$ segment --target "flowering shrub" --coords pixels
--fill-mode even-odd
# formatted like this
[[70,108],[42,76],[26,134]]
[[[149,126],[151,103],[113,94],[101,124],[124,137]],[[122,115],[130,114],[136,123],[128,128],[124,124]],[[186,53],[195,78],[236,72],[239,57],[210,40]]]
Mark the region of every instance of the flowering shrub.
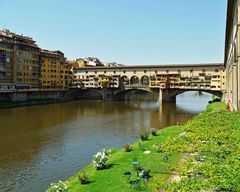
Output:
[[82,185],[83,184],[88,184],[89,182],[89,181],[88,177],[84,171],[80,172],[80,174],[78,176],[78,178]]
[[132,147],[128,144],[124,144],[123,147],[124,148],[126,152],[128,152],[132,151]]
[[68,191],[67,182],[64,182],[60,180],[58,183],[52,183],[51,186],[47,191],[48,192],[67,192]]
[[138,170],[138,175],[140,178],[144,178],[148,179],[150,175],[148,174],[150,174],[150,170]]
[[98,152],[97,153],[97,154],[93,156],[93,165],[98,169],[102,169],[106,168],[106,163],[110,156],[110,150],[106,151],[108,150],[103,149],[102,151]]

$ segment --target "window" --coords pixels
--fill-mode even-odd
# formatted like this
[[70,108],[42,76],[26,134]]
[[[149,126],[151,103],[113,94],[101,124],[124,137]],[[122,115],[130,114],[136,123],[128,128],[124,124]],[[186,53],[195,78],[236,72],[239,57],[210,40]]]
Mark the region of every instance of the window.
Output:
[[17,62],[22,62],[22,59],[21,58],[17,58]]
[[202,69],[202,71],[204,74],[206,70],[204,69]]
[[193,71],[194,70],[190,69],[190,73],[193,73]]
[[136,74],[136,70],[133,70],[133,73]]
[[88,74],[88,71],[86,71],[86,74]]
[[181,73],[181,70],[178,70],[178,73]]
[[116,74],[116,71],[113,71],[114,74]]
[[217,69],[215,69],[216,74],[218,72],[220,71]]
[[125,69],[123,72],[124,73],[126,73]]
[[158,72],[156,69],[155,71],[156,75]]
[[106,71],[103,72],[106,74]]
[[169,70],[166,70],[166,73],[169,73]]
[[144,69],[144,73],[147,73],[146,69],[145,71]]

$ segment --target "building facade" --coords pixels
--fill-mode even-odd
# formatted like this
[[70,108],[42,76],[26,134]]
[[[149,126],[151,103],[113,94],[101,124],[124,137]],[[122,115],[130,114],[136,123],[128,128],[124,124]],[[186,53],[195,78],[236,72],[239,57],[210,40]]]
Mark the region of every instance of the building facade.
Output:
[[0,92],[11,92],[19,90],[31,91],[50,90],[58,91],[67,90],[71,84],[73,78],[72,67],[72,62],[67,62],[64,57],[64,53],[60,51],[51,51],[39,48],[35,41],[31,38],[26,36],[16,34],[7,30],[0,30]]
[[46,50],[42,49],[40,53],[41,68],[40,87],[43,90],[62,90],[63,88],[63,77],[64,73],[62,65],[64,64],[65,60],[64,55],[62,52],[58,51],[54,51]]
[[98,58],[92,57],[88,57],[86,58],[82,58],[76,59],[76,64],[77,66],[75,67],[93,67],[100,66],[104,66],[104,65]]
[[240,60],[239,62],[240,54],[240,32],[239,27],[240,17],[239,13],[240,9],[240,1],[238,0],[228,0],[227,17],[225,45],[225,59],[224,63],[226,67],[226,76],[227,80],[226,95],[226,101],[232,110],[239,110],[240,108]]
[[32,38],[26,36],[20,35],[13,33],[8,30],[0,30],[0,90],[8,90],[24,88],[36,88],[39,86],[40,68],[40,60],[39,62],[40,49]]

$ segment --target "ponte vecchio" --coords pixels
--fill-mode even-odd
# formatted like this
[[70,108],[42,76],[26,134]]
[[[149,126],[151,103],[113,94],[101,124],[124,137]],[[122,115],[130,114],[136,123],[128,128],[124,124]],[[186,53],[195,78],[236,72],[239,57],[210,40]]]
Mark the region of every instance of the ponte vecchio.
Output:
[[225,91],[225,66],[221,63],[211,63],[207,64],[186,64],[152,65],[119,66],[109,67],[87,67],[74,69],[74,89],[91,90],[99,90],[102,94],[102,90],[107,90],[107,92],[113,96],[126,93],[133,90],[140,90],[159,94],[159,98],[160,102],[172,102],[176,100],[176,95],[180,94],[187,91],[203,91],[222,97]]

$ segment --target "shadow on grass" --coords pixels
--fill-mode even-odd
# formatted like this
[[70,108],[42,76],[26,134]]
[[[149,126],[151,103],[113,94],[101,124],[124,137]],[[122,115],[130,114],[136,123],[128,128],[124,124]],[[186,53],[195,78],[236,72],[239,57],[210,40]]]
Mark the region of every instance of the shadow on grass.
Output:
[[81,183],[80,181],[81,185],[88,185],[92,184],[96,182],[95,180],[88,180],[87,182]]
[[99,171],[110,169],[113,167],[117,166],[118,165],[120,164],[116,164],[112,163],[113,164],[107,164],[104,168],[96,169]]

